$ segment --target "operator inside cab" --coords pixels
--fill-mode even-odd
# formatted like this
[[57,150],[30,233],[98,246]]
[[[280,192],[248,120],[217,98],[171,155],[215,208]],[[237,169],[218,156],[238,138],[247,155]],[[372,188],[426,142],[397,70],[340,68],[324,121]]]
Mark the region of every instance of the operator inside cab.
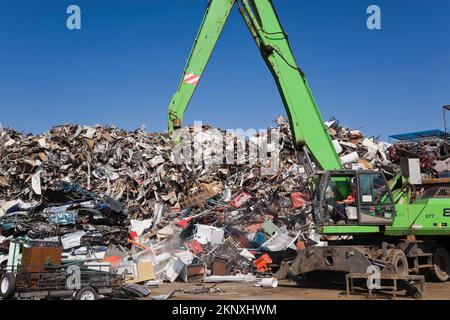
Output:
[[336,201],[334,205],[333,209],[331,213],[331,217],[335,224],[345,224],[352,218],[354,210],[356,210],[356,188],[355,179],[352,179],[349,184],[350,186],[350,192],[348,196],[344,199],[340,201]]

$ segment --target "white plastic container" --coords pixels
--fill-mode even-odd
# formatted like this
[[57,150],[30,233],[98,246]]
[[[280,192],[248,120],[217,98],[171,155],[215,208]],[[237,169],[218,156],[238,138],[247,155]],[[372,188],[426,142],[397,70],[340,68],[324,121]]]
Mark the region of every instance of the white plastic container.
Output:
[[358,219],[357,212],[357,208],[352,206],[349,206],[345,208],[347,217],[350,220],[356,220]]
[[276,288],[278,285],[278,280],[275,278],[264,278],[260,283],[261,287],[266,288]]
[[333,140],[332,143],[337,153],[340,154],[343,152],[343,149],[341,145],[338,140]]
[[216,245],[222,243],[224,236],[224,230],[216,227],[205,225],[197,224],[196,227],[196,232],[194,236],[194,240],[195,238],[199,243],[203,244],[207,244],[209,241],[212,245]]
[[343,164],[346,164],[355,162],[359,160],[359,156],[357,152],[353,152],[347,155],[343,156],[340,158]]

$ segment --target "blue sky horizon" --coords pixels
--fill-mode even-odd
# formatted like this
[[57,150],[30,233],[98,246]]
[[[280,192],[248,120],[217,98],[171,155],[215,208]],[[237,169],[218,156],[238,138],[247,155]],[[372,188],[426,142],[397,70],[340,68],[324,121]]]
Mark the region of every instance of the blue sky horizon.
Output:
[[[145,124],[146,131],[166,131],[168,104],[176,89],[207,4],[206,0],[118,0],[28,1],[12,1],[0,0],[0,108],[2,112],[0,123],[5,127],[36,134],[65,123],[114,125],[131,131]],[[381,136],[385,139],[391,134],[432,129],[443,129],[442,105],[450,103],[450,0],[349,0],[342,3],[331,0],[274,0],[282,24],[288,35],[297,61],[306,74],[324,120],[334,116],[345,126],[361,129],[367,135]],[[244,128],[265,128],[273,125],[277,116],[286,114],[275,84],[238,12],[234,9],[185,115],[185,126],[199,120],[223,129]],[[368,30],[366,8],[373,4],[379,5],[382,11],[382,30]],[[66,29],[67,7],[72,4],[80,5],[82,30]]]

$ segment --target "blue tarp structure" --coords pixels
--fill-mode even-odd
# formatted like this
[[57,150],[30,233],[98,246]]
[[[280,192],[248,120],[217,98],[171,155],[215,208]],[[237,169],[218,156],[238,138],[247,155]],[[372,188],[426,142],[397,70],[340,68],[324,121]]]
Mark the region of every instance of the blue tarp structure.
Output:
[[388,136],[390,138],[398,140],[414,140],[430,138],[439,138],[444,139],[446,135],[442,130],[434,129],[436,130],[431,130],[415,132],[400,134]]

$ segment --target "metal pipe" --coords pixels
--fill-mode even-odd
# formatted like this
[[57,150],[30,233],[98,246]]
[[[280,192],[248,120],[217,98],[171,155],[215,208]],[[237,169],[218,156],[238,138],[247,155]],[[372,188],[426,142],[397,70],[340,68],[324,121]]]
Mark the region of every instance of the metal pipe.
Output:
[[257,34],[262,45],[265,45],[264,40],[263,42],[264,37],[262,33],[262,28],[259,24],[256,18],[248,1],[249,0],[242,0],[242,2],[252,25],[253,25],[253,29],[256,33]]
[[261,39],[259,38],[257,33],[252,23],[251,22],[249,17],[245,10],[245,8],[241,6],[241,5],[238,1],[238,10],[240,13],[252,36],[254,39],[259,49],[260,48],[261,50]]

